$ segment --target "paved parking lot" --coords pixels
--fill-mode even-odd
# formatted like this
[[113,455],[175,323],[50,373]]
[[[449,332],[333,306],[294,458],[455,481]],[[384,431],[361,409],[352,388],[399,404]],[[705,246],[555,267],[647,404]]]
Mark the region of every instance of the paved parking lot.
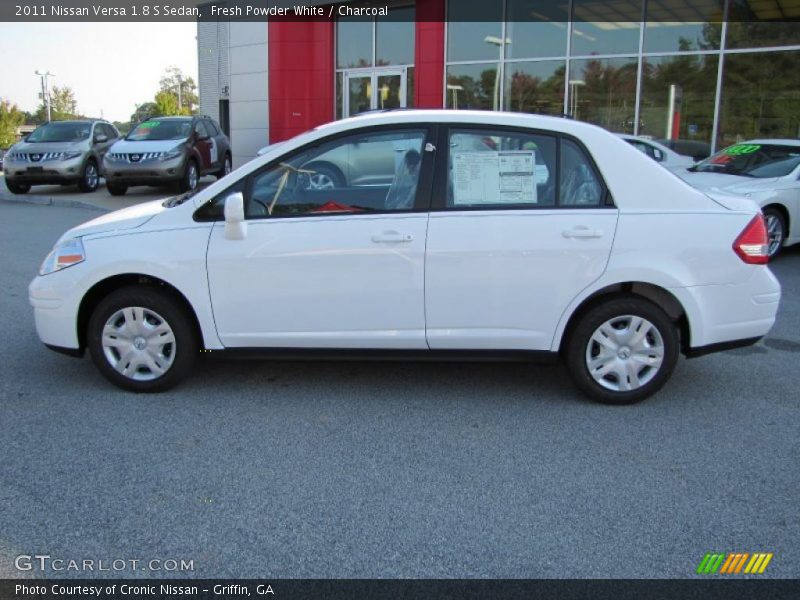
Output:
[[47,351],[37,340],[25,288],[51,244],[63,230],[98,213],[82,209],[0,202],[0,277],[5,291],[0,298],[0,444],[0,573],[13,572],[12,558],[20,553],[79,559],[193,559],[196,577],[688,577],[706,552],[774,552],[767,576],[800,578],[800,401],[800,248],[785,253],[773,266],[785,289],[779,320],[769,337],[757,346],[679,363],[675,376],[662,392],[639,406],[613,408],[590,403],[577,394],[560,367],[519,365],[244,362],[205,361],[185,384],[166,394],[139,396],[119,391],[102,379],[88,359],[75,360]]

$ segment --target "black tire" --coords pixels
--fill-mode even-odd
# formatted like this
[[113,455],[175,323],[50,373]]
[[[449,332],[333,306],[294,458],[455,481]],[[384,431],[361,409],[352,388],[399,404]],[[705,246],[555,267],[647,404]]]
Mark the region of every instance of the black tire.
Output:
[[[769,241],[769,257],[772,259],[779,254],[786,238],[787,231],[787,227],[785,218],[781,211],[773,207],[766,207],[763,212],[768,231]],[[772,226],[773,231],[769,231]]]
[[[186,377],[191,370],[198,353],[199,342],[190,315],[172,296],[155,287],[139,285],[121,288],[111,293],[99,303],[90,318],[87,330],[88,347],[93,361],[103,375],[110,381],[121,388],[139,393],[160,392],[170,389]],[[137,364],[135,359],[141,356],[151,347],[157,354],[156,365],[167,370],[162,374],[158,375],[147,367],[144,372],[137,367],[128,377],[112,366],[103,346],[103,331],[108,321],[120,310],[131,307],[142,308],[149,328],[159,323],[159,319],[166,323],[174,337],[174,343],[163,345],[159,350],[157,341],[151,346],[148,341],[145,348],[136,347],[139,336],[133,338],[131,345],[108,350],[112,357],[121,362],[124,352],[131,351],[131,360],[126,364],[132,367]],[[133,377],[152,377],[148,379],[134,379]],[[124,339],[128,336],[120,333],[120,338]],[[141,319],[134,319],[134,323],[140,323]],[[123,316],[122,321],[128,322]]]
[[222,167],[215,175],[217,179],[221,179],[232,171],[232,162],[230,154],[226,154],[223,163]]
[[[180,192],[185,192],[195,190],[198,184],[200,177],[199,169],[197,163],[194,159],[189,159],[186,164],[183,175],[179,181],[178,188]],[[195,172],[195,181],[194,186],[191,185],[192,177],[192,168]]]
[[117,183],[106,181],[106,187],[109,192],[112,196],[121,196],[126,194],[128,188],[128,184]]
[[[340,171],[334,166],[322,163],[301,167],[315,172],[309,175],[304,174],[303,185],[304,189],[331,189],[340,188],[345,186],[345,181]],[[324,181],[326,177],[332,185],[328,187],[322,187],[315,182],[321,179]]]
[[98,165],[94,159],[89,159],[84,166],[80,179],[78,181],[78,189],[84,193],[91,193],[97,190],[99,185],[100,173]]
[[30,190],[31,186],[30,184],[26,184],[18,183],[12,181],[6,178],[5,181],[6,186],[11,193],[16,194],[26,194]]
[[[679,335],[677,327],[659,307],[647,300],[631,296],[617,296],[590,309],[571,329],[567,343],[565,358],[573,381],[582,392],[592,399],[605,404],[624,405],[638,402],[657,392],[669,378],[677,362],[679,351]],[[632,337],[638,331],[645,332],[641,327],[637,330],[614,327],[624,341],[618,345],[618,349],[605,349],[613,357],[605,358],[601,354],[604,348],[591,338],[600,326],[610,321],[617,326],[632,325],[630,317],[641,317],[653,325],[642,338],[644,344],[659,345],[659,336],[663,351],[662,362],[657,369],[640,362],[629,359],[632,350],[626,345],[628,331]],[[598,376],[604,381],[601,385],[590,372],[587,358],[593,355],[604,364],[598,366],[598,372],[605,366],[630,364],[636,370],[634,375],[646,381],[633,389],[625,390],[632,380],[627,375],[623,382],[614,371]],[[657,354],[656,350],[647,349],[645,353]],[[644,356],[641,351],[632,353]],[[624,389],[611,389],[616,386]]]

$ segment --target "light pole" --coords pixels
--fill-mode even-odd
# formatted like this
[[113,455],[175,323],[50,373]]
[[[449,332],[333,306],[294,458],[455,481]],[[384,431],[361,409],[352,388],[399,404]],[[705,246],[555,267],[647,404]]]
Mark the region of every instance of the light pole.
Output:
[[43,103],[45,103],[47,123],[51,121],[51,107],[49,91],[49,83],[48,78],[56,76],[48,71],[43,73],[36,69],[35,74],[40,77],[41,83]]
[[458,92],[464,89],[462,85],[454,84],[447,84],[447,90],[452,91],[452,99],[453,109],[458,109]]
[[492,35],[484,37],[484,42],[498,47],[499,57],[496,72],[493,100],[493,110],[497,111],[499,108],[499,99],[500,73],[503,56],[503,50],[504,44],[511,44],[511,39],[507,37],[504,39]]
[[569,82],[571,94],[571,115],[573,119],[577,119],[578,99],[578,87],[586,85],[586,82],[583,80],[570,80]]

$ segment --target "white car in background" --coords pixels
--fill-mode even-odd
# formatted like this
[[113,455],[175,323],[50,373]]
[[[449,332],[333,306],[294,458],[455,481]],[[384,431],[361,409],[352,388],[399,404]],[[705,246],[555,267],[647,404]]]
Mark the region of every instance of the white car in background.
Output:
[[660,143],[650,139],[626,134],[617,134],[623,139],[638,150],[668,169],[672,171],[684,170],[692,166],[696,163],[691,157],[682,155],[674,151]]
[[800,140],[784,139],[758,139],[738,143],[720,151],[689,169],[676,173],[693,186],[703,191],[741,195],[753,200],[761,207],[766,219],[769,238],[769,256],[774,256],[785,246],[800,243]]
[[[767,236],[763,217],[753,201],[730,195],[715,199],[689,186],[608,131],[586,123],[536,115],[475,111],[415,110],[366,115],[334,122],[286,141],[196,194],[147,203],[106,215],[67,231],[57,242],[28,288],[39,338],[52,349],[79,356],[87,349],[102,374],[119,387],[138,392],[165,391],[189,373],[200,352],[278,357],[479,360],[564,360],[577,386],[590,397],[610,405],[636,402],[656,392],[669,378],[681,353],[691,357],[754,343],[771,329],[778,309],[781,287],[767,266]],[[391,180],[367,185],[307,186],[317,158],[337,154],[355,144],[387,144],[400,149]],[[370,153],[353,152],[349,169],[361,173]]]

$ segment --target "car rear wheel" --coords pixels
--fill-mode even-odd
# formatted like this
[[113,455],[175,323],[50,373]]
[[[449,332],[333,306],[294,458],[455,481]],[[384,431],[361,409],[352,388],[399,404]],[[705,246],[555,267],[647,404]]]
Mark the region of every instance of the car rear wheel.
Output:
[[217,180],[222,178],[231,172],[232,168],[231,156],[226,155],[223,164],[222,168],[216,174]]
[[618,297],[599,304],[581,317],[568,340],[566,359],[571,376],[579,389],[591,398],[605,404],[622,405],[641,401],[659,390],[670,377],[678,358],[679,342],[677,327],[661,309],[647,300],[634,297]]
[[194,159],[190,159],[187,163],[183,176],[179,183],[179,190],[182,192],[192,191],[196,189],[199,179],[199,173],[197,165]]
[[319,164],[308,167],[303,167],[314,172],[309,174],[304,174],[305,179],[304,181],[306,189],[319,190],[326,189],[334,189],[344,187],[344,181],[342,176],[336,168],[323,164]]
[[130,286],[115,291],[100,302],[90,318],[87,332],[88,346],[93,361],[104,376],[119,387],[136,392],[159,392],[173,387],[189,373],[197,355],[198,343],[189,315],[171,296],[155,288],[140,286]]
[[781,250],[786,233],[786,224],[783,214],[775,208],[769,207],[763,211],[766,223],[768,238],[768,253],[770,258],[776,256]]
[[124,195],[127,191],[128,187],[126,184],[110,182],[106,181],[106,187],[109,192],[112,196],[120,196]]
[[16,194],[26,194],[30,190],[31,186],[28,184],[23,184],[14,182],[6,178],[6,186],[11,193]]
[[97,163],[93,160],[89,159],[86,163],[78,183],[78,187],[81,192],[88,193],[94,192],[98,187],[100,178]]

